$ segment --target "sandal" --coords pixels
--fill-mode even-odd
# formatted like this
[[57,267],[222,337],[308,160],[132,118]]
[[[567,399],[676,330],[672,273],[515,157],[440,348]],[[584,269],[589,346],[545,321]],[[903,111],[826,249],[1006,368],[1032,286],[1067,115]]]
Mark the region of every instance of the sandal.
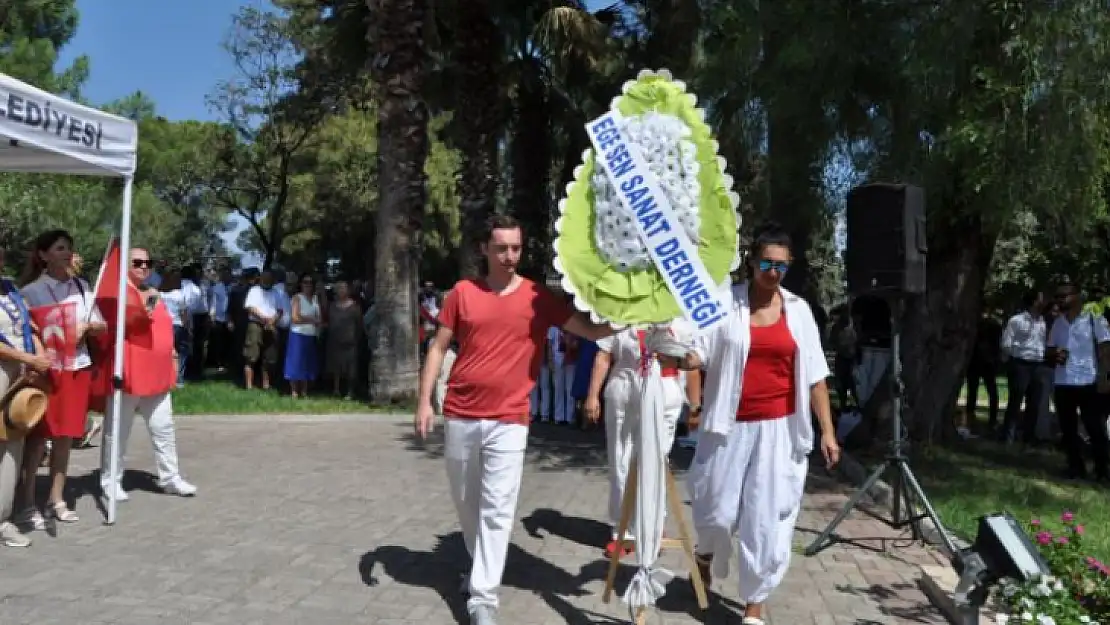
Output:
[[74,523],[79,521],[79,517],[74,510],[69,509],[65,501],[57,501],[59,502],[49,503],[46,509],[47,514],[55,520],[64,523]]

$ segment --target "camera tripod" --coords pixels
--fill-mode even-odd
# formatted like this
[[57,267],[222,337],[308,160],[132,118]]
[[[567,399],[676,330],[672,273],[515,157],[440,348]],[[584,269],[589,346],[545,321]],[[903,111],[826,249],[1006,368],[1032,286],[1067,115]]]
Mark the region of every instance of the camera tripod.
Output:
[[[813,542],[804,549],[805,556],[813,556],[836,542],[843,542],[843,538],[836,534],[837,528],[859,504],[887,471],[893,471],[891,513],[889,519],[865,508],[861,508],[862,512],[897,530],[910,526],[914,541],[925,541],[921,521],[927,518],[931,520],[938,533],[948,556],[953,557],[957,550],[911,468],[905,450],[903,415],[905,387],[901,375],[902,371],[900,347],[901,325],[905,305],[899,294],[888,300],[891,313],[891,377],[893,412],[892,435],[885,461],[873,471],[863,484]],[[925,510],[918,514],[918,505]]]

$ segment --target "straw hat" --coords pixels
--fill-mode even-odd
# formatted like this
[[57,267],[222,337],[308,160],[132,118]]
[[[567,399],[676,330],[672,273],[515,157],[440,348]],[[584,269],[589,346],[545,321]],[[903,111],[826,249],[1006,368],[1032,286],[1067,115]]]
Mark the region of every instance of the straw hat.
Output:
[[24,377],[11,385],[8,390],[0,399],[0,440],[18,439],[24,436],[41,421],[46,411],[48,396]]

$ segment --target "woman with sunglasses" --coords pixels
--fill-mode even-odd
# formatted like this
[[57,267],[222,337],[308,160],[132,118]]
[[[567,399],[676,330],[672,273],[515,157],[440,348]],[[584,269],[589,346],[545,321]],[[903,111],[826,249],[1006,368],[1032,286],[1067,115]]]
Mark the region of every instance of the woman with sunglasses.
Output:
[[[52,388],[45,417],[33,436],[27,439],[24,457],[22,502],[25,508],[19,520],[33,530],[45,530],[47,519],[63,523],[73,523],[79,520],[77,513],[69,508],[64,498],[70,452],[74,439],[80,441],[85,435],[92,378],[92,361],[88,346],[88,338],[105,330],[106,326],[94,302],[95,295],[85,281],[74,274],[74,238],[64,230],[51,230],[42,234],[36,239],[24,277],[25,285],[21,290],[29,307],[33,308],[68,305],[76,317],[74,358],[63,357],[60,370],[51,372]],[[50,487],[44,516],[35,506],[35,475],[45,452],[47,439],[51,442],[50,462]]]
[[820,428],[820,446],[829,467],[838,461],[840,452],[833,427],[826,380],[829,372],[812,312],[804,299],[782,288],[781,281],[791,265],[791,239],[782,229],[770,225],[757,232],[748,260],[750,280],[733,286],[725,301],[732,306],[727,321],[696,341],[694,349],[675,363],[682,369],[703,369],[706,377],[702,429],[689,477],[694,521],[698,535],[697,558],[701,576],[709,583],[711,570],[719,576],[726,576],[734,538],[738,541],[740,601],[746,606],[743,625],[763,625],[762,605],[783,579],[790,561],[793,529],[800,507],[814,436],[810,413],[816,413]]

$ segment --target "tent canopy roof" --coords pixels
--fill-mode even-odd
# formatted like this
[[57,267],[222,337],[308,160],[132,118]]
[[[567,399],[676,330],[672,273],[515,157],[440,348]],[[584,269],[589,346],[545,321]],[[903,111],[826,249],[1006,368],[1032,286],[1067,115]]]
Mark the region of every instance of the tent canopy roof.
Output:
[[136,167],[138,140],[137,124],[133,121],[63,99],[0,73],[0,171],[49,173],[127,177],[133,175]]

